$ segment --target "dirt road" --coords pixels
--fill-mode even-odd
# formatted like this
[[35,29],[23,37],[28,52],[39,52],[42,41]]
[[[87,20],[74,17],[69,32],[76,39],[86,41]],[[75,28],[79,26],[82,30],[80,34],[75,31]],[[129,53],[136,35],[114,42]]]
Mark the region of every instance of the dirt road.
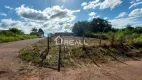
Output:
[[[93,67],[85,67],[85,66],[81,68],[63,69],[63,67],[61,72],[57,72],[56,70],[45,68],[36,68],[33,66],[29,66],[29,64],[22,61],[17,57],[18,51],[24,47],[25,47],[40,40],[41,39],[31,39],[33,40],[29,40],[19,41],[13,42],[0,44],[0,80],[142,80],[142,61],[130,61],[126,62],[127,64],[127,65],[120,63],[115,63],[103,66],[100,68],[95,66]],[[27,73],[29,72],[30,74]]]
[[40,40],[41,39],[32,39],[28,40],[16,41],[15,42],[3,43],[0,44],[0,80],[11,80],[16,75],[17,71],[23,67],[25,67],[28,65],[24,64],[20,59],[19,61],[18,55],[18,51],[23,48]]

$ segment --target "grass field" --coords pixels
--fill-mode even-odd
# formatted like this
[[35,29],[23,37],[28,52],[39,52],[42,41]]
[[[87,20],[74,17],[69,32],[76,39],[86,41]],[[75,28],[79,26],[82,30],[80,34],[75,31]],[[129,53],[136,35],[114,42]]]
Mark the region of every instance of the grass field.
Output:
[[[110,45],[110,41],[108,40],[102,40],[102,44],[103,45],[99,46],[99,39],[93,38],[85,38],[87,43],[91,44],[89,46],[85,46],[85,48],[86,49],[82,50],[82,46],[67,46],[65,49],[63,45],[62,48],[62,66],[68,67],[75,66],[85,66],[90,64],[94,64],[98,66],[103,63],[103,64],[106,63],[113,61],[124,62],[122,61],[131,60],[138,60],[142,55],[142,48],[131,44],[124,44],[122,45],[116,44],[112,46]],[[19,57],[24,60],[27,61],[34,63],[35,65],[39,65],[41,60],[40,55],[41,53],[46,52],[47,44],[47,39],[44,39],[30,46],[23,49],[19,52]],[[49,55],[46,57],[45,64],[47,66],[57,66],[58,52],[58,46],[55,46],[55,41],[51,42]],[[80,39],[82,39],[81,37]]]

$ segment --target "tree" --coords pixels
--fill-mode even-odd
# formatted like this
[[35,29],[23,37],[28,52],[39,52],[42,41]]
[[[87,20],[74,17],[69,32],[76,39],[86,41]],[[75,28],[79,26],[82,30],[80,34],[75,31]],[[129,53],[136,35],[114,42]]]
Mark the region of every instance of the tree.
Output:
[[44,31],[40,28],[38,31],[38,33],[44,34]]
[[90,23],[90,30],[93,32],[106,32],[111,31],[111,29],[112,25],[106,20],[98,18],[94,18]]
[[86,33],[89,32],[90,23],[86,21],[80,21],[76,23],[75,23],[73,27],[72,32],[77,36],[81,36]]
[[94,18],[91,22],[85,21],[80,21],[74,24],[72,31],[75,35],[80,36],[82,36],[84,34],[88,34],[100,32],[104,32],[113,31],[113,32],[118,31],[116,29],[112,29],[112,25],[106,20],[98,18]]
[[30,35],[34,35],[38,36],[40,34],[37,32],[31,32]]
[[31,31],[30,35],[34,35],[38,36],[40,34],[37,32],[37,28],[32,28]]
[[135,29],[134,27],[134,32],[138,33],[142,33],[142,27],[136,27]]
[[38,31],[39,35],[37,35],[41,38],[44,37],[44,31],[40,28]]
[[37,32],[37,28],[32,28],[31,32],[32,31],[33,32]]
[[133,30],[135,28],[130,25],[127,25],[126,28],[128,30]]
[[17,29],[18,28],[9,28],[9,32],[10,31],[16,34],[23,34],[23,32],[22,31]]

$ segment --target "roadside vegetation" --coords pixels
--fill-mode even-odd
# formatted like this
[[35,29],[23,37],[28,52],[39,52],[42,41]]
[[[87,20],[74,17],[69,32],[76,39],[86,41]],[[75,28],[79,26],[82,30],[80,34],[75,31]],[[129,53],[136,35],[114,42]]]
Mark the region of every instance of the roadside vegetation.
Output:
[[21,40],[30,39],[36,38],[39,36],[35,35],[24,34],[24,32],[21,32],[23,31],[16,29],[18,28],[9,28],[9,30],[1,30],[0,33],[0,43],[4,42],[8,42]]
[[[73,66],[86,66],[92,64],[99,66],[103,63],[109,63],[107,62],[117,61],[125,64],[124,60],[125,61],[130,60],[140,60],[142,56],[142,28],[140,27],[132,27],[131,25],[127,25],[126,28],[120,29],[116,29],[112,28],[111,24],[107,21],[99,18],[95,18],[90,22],[84,21],[75,23],[73,27],[72,31],[75,35],[78,38],[82,39],[83,34],[85,37],[86,42],[90,44],[83,49],[82,46],[67,46],[65,49],[65,46],[62,46],[62,66],[68,67]],[[39,56],[43,53],[46,53],[47,43],[47,39],[44,39],[40,41],[21,50],[19,56],[22,59],[26,61],[34,63],[36,65],[40,65],[41,63],[41,56]],[[53,41],[51,41],[49,54],[48,55],[46,58],[45,62],[45,66],[57,66],[58,54],[58,46],[55,46],[55,42]],[[54,40],[54,39],[55,38],[51,39]]]
[[76,36],[82,36],[84,35],[86,37],[102,39],[109,39],[114,41],[112,42],[119,41],[120,41],[124,43],[131,44],[140,44],[141,46],[142,42],[142,26],[134,26],[136,27],[129,25],[128,25],[124,28],[120,29],[112,28],[111,22],[110,24],[107,20],[106,20],[98,18],[94,18],[91,22],[85,21],[78,22],[74,24],[72,31]]

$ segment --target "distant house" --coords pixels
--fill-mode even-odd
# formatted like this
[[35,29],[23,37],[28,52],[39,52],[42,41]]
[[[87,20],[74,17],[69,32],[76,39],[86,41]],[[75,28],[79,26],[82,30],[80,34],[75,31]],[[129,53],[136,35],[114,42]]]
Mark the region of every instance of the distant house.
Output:
[[55,33],[51,36],[73,36],[75,35],[71,32],[58,32],[56,33]]
[[44,37],[44,33],[42,32],[39,33],[39,38],[40,38]]

